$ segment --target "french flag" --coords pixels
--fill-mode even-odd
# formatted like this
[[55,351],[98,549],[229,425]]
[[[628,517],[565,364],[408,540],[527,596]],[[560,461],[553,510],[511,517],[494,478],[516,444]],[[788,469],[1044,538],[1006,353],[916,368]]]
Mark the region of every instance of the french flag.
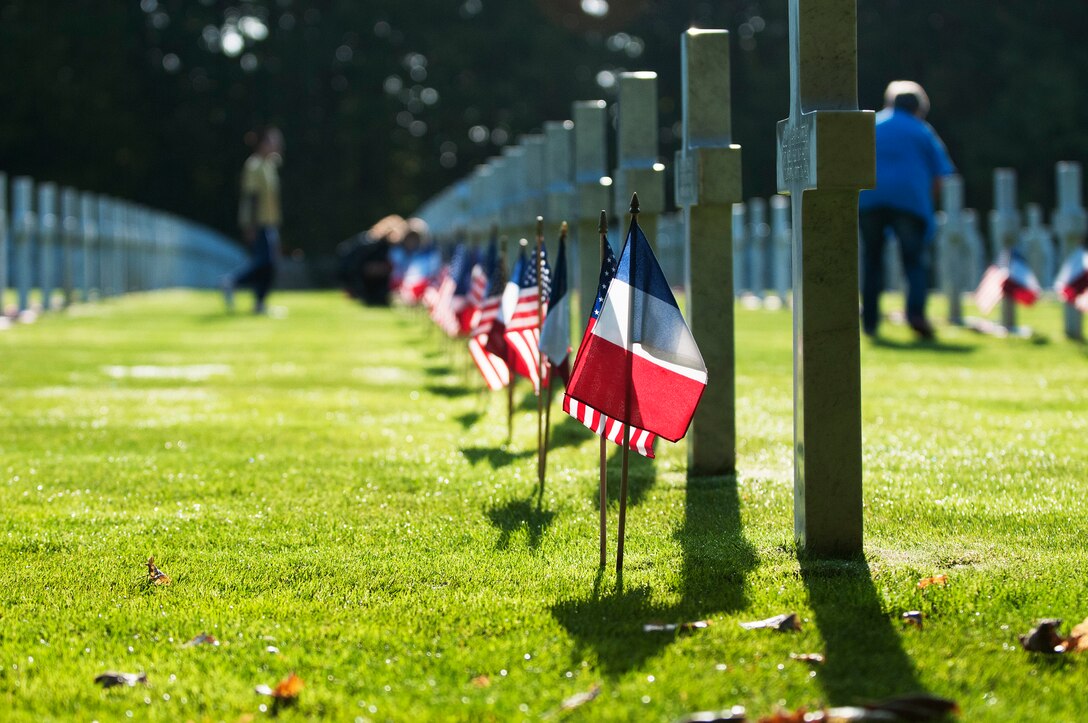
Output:
[[684,437],[707,382],[707,371],[700,352],[675,300],[669,285],[637,220],[633,218],[614,278],[609,285],[600,316],[584,340],[573,370],[567,393],[574,400],[588,406],[613,419],[674,442]]
[[1078,249],[1065,261],[1059,271],[1054,284],[1055,289],[1065,302],[1070,304],[1083,311],[1088,307],[1088,250]]
[[1013,299],[1018,303],[1029,306],[1033,304],[1040,296],[1042,289],[1040,284],[1031,269],[1025,257],[1017,250],[1013,248],[1008,261],[1008,277],[1005,282],[1004,287],[1005,294]]

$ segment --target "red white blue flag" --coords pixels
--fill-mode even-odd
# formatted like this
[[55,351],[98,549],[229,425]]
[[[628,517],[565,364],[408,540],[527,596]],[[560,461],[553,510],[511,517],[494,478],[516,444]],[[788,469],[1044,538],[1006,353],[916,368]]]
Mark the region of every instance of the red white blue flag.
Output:
[[707,371],[697,345],[681,313],[666,279],[637,220],[633,220],[614,277],[607,290],[599,316],[586,336],[572,372],[567,394],[572,400],[586,405],[610,418],[675,442],[684,437],[707,382]]
[[[516,276],[508,283],[503,295],[500,317],[504,327],[503,340],[506,346],[505,359],[514,372],[529,379],[533,383],[534,391],[539,394],[541,388],[539,343],[540,339],[540,316],[547,313],[546,300],[550,290],[550,270],[547,260],[546,251],[542,248],[540,254],[540,271],[538,276],[536,253],[529,259],[523,254],[519,259]],[[504,356],[497,348],[491,348],[490,339],[488,349],[497,355]]]
[[488,342],[494,332],[501,337],[504,331],[504,327],[496,331],[495,326],[499,314],[502,296],[506,283],[504,269],[496,257],[492,262],[492,249],[497,249],[494,240],[488,255],[488,263],[492,263],[487,285],[475,319],[468,345],[470,354],[490,390],[496,391],[505,387],[510,382],[510,372],[505,360],[505,354],[497,355],[487,350]]
[[1037,300],[1042,290],[1026,259],[1015,249],[1002,253],[997,262],[986,270],[974,295],[976,305],[982,314],[989,314],[1002,298],[1009,297],[1021,304],[1030,306]]
[[[602,414],[597,410],[564,394],[563,410],[595,433],[619,445],[623,445],[623,423]],[[604,239],[604,254],[602,261],[596,298],[582,340],[588,338],[603,308],[610,283],[616,272],[617,260],[609,243]],[[629,447],[640,454],[649,458],[654,458],[653,445],[657,435],[632,426],[629,432]],[[574,364],[576,368],[586,344],[582,343]]]
[[1082,311],[1088,311],[1088,250],[1077,248],[1063,264],[1055,280],[1055,289],[1065,302]]

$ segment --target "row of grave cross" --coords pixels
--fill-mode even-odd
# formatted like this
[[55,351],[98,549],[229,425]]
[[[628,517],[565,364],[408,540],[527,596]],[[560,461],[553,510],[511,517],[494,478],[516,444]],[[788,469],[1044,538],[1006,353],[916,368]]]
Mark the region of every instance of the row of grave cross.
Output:
[[[7,325],[10,316],[29,321],[41,311],[131,292],[182,286],[197,287],[216,286],[220,277],[245,262],[245,252],[224,235],[175,216],[118,199],[19,176],[11,180],[9,208],[8,178],[0,172],[0,292],[15,289],[14,303],[0,312],[0,324]],[[34,288],[41,296],[32,300]]]
[[[794,398],[794,524],[797,541],[810,554],[848,557],[862,552],[861,396],[858,297],[858,193],[875,185],[874,113],[858,110],[856,0],[789,0],[790,114],[777,125],[777,176],[779,195],[772,199],[769,225],[766,202],[759,198],[746,204],[753,218],[745,222],[741,188],[741,148],[731,142],[729,36],[725,30],[689,30],[682,36],[682,148],[674,160],[675,196],[683,211],[683,251],[688,321],[707,366],[709,383],[688,435],[688,475],[733,475],[736,471],[734,340],[734,291],[762,294],[769,275],[781,305],[792,287]],[[540,214],[553,221],[572,220],[582,312],[588,316],[598,281],[597,217],[613,197],[615,218],[623,218],[632,190],[640,194],[642,228],[654,229],[664,209],[664,165],[657,162],[657,98],[655,73],[622,73],[618,82],[617,168],[607,177],[605,101],[574,102],[571,121],[544,123],[544,134],[528,136],[429,202],[420,212],[435,228],[465,230],[470,241],[481,244],[496,227],[513,238],[532,235],[531,222]],[[941,241],[947,264],[943,279],[952,299],[952,323],[960,323],[960,296],[972,289],[965,253],[971,233],[971,212],[963,207],[962,181],[954,176],[945,184]],[[1067,252],[1085,240],[1079,164],[1061,163],[1058,169],[1059,207],[1054,216],[1054,228]],[[995,208],[990,217],[991,240],[1000,251],[1020,242],[1020,219],[1015,207],[1015,181],[1006,169],[995,173]],[[1067,306],[1066,334],[1080,338],[1080,315]],[[768,238],[773,249],[774,275],[763,267]],[[1011,300],[1003,311],[1006,328],[1015,327]],[[750,242],[734,256],[734,239],[740,241],[750,229]],[[741,278],[753,288],[740,289]]]
[[[858,304],[857,203],[859,190],[874,185],[874,114],[857,108],[856,0],[790,0],[790,117],[779,124],[778,175],[780,192],[792,196],[792,278],[794,321],[794,418],[795,534],[801,546],[814,555],[851,556],[862,551],[861,395]],[[607,109],[603,100],[574,103],[573,122],[545,123],[543,135],[527,137],[427,204],[419,213],[434,225],[465,230],[471,242],[482,242],[495,226],[514,238],[532,235],[531,223],[540,212],[553,221],[573,220],[578,249],[581,304],[587,315],[598,271],[597,223],[614,184],[615,216],[622,218],[632,191],[637,191],[641,202],[640,225],[653,229],[665,206],[664,166],[657,162],[658,119],[655,73],[624,73],[619,77],[618,169],[607,179],[605,136]],[[690,476],[736,474],[732,222],[733,205],[741,200],[741,148],[731,142],[729,36],[725,30],[690,30],[682,38],[682,149],[675,160],[676,198],[684,210],[687,318],[704,357],[710,381],[687,436]]]

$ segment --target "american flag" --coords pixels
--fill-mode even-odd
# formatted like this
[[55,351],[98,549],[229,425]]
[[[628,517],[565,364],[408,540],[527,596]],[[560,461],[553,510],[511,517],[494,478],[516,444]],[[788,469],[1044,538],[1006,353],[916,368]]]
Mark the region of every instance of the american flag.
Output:
[[476,316],[468,345],[470,353],[489,389],[495,391],[505,387],[510,381],[509,368],[503,355],[498,355],[487,351],[488,342],[500,310],[503,291],[506,285],[505,270],[496,257],[493,265]]
[[1024,256],[1015,248],[1002,253],[997,263],[990,266],[984,274],[975,293],[975,302],[981,313],[988,315],[1002,298],[1009,297],[1021,304],[1031,306],[1041,294],[1041,287]]
[[[547,259],[546,249],[541,244],[539,257],[535,252],[531,258],[520,264],[520,274],[517,280],[517,297],[511,313],[504,314],[505,327],[504,338],[509,349],[508,362],[517,374],[527,377],[533,383],[534,391],[539,393],[541,388],[539,347],[541,312],[547,313],[546,300],[551,288],[551,274]],[[538,259],[541,271],[538,278]],[[510,294],[510,284],[506,293]]]
[[449,265],[448,273],[439,286],[437,299],[431,312],[432,318],[449,336],[456,336],[467,332],[471,323],[470,313],[475,309],[467,310],[467,298],[471,285],[474,260],[474,253],[463,244],[459,244],[455,249]]
[[440,255],[437,249],[417,250],[410,258],[399,288],[400,297],[406,304],[413,305],[419,303],[428,287],[431,280],[440,267]]
[[[563,410],[598,435],[602,436],[619,445],[623,443],[623,424],[572,398],[564,393]],[[601,267],[596,299],[583,338],[587,338],[595,325],[603,308],[609,285],[616,272],[617,260],[610,245],[604,241],[605,252]],[[653,445],[657,435],[631,425],[629,432],[629,448],[648,458],[654,458]],[[584,343],[579,350],[579,356],[585,347]],[[575,365],[579,364],[576,356]]]

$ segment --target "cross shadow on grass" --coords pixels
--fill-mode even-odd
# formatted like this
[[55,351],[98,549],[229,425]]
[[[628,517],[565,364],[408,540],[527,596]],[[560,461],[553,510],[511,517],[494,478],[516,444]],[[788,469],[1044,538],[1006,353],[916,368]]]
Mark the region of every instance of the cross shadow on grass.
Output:
[[511,464],[515,461],[535,455],[535,450],[510,451],[505,445],[498,447],[464,447],[459,451],[474,465],[486,460],[494,470]]
[[943,342],[939,340],[925,340],[901,341],[879,336],[871,340],[870,345],[876,348],[904,351],[915,351],[960,354],[971,353],[977,351],[978,345]]
[[850,705],[901,694],[924,692],[912,662],[902,647],[897,629],[883,609],[867,563],[863,560],[821,560],[805,557],[799,556],[802,577],[815,615],[815,623],[824,639],[826,662],[819,670],[817,677],[831,705]]
[[433,366],[428,366],[423,369],[424,373],[428,376],[435,377],[446,376],[452,373],[452,367],[448,365],[437,365]]
[[675,642],[683,633],[643,632],[642,625],[651,622],[683,623],[706,618],[716,614],[739,611],[747,607],[747,576],[758,562],[755,550],[743,535],[735,477],[709,477],[688,480],[684,523],[673,533],[681,549],[680,600],[673,605],[652,601],[650,588],[640,587],[625,589],[620,579],[614,590],[601,591],[602,570],[591,594],[585,597],[562,600],[551,606],[552,615],[576,641],[575,659],[583,659],[588,649],[594,653],[606,674],[617,676],[637,667]]
[[514,535],[524,528],[527,535],[527,546],[530,551],[538,550],[547,529],[553,521],[556,515],[555,511],[542,508],[542,495],[537,494],[525,499],[512,499],[487,511],[487,516],[492,525],[498,529],[500,533],[495,545],[496,550],[507,550]]

